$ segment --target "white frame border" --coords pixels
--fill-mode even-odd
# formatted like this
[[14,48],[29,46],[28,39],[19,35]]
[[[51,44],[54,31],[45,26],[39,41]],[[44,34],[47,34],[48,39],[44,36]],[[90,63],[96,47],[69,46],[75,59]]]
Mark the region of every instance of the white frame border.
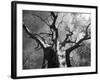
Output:
[[[95,47],[96,43],[96,31],[95,33],[96,29],[96,9],[92,8],[94,9],[90,8],[83,8],[79,7],[81,8],[77,7],[79,8],[75,7],[63,7],[57,6],[37,5],[20,4],[17,4],[17,27],[16,25],[17,29],[17,54],[16,52],[17,56],[17,75],[18,77],[23,76],[31,76],[46,75],[60,74],[64,74],[77,73],[93,72],[97,71],[96,70],[96,45]],[[91,66],[89,67],[78,67],[74,68],[76,67],[72,68],[62,68],[56,69],[58,68],[52,69],[38,69],[26,70],[22,70],[22,10],[34,10],[49,11],[54,11],[69,12],[80,12],[91,13],[92,16],[91,17],[92,21],[91,22],[93,27],[91,29],[91,34],[92,32],[91,37],[92,35],[91,42]]]

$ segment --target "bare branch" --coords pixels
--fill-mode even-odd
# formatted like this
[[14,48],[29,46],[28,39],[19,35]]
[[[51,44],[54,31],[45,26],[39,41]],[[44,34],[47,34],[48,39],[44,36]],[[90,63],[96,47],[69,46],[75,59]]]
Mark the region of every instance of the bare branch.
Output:
[[46,35],[51,36],[53,34],[49,33],[38,33],[41,35]]
[[24,23],[23,26],[23,27],[26,33],[31,37],[32,37],[32,33],[29,29]]
[[85,37],[88,37],[88,29],[91,24],[90,22],[86,28]]
[[76,43],[74,43],[76,44],[68,49],[70,51],[71,51],[81,46],[83,45],[81,43],[86,40],[91,39],[91,38],[88,34],[88,29],[91,24],[91,22],[86,28],[85,36]]
[[84,41],[85,40],[91,39],[91,38],[88,34],[88,29],[91,23],[90,23],[86,28],[85,36],[77,42],[78,45]]
[[75,43],[75,41],[71,41],[70,38],[73,34],[73,32],[69,31],[69,34],[66,34],[66,37],[62,43],[60,43],[62,48],[63,45],[64,47],[66,43]]
[[61,43],[59,44],[61,45],[60,48],[61,50],[61,47],[65,46],[67,42],[68,43],[76,43],[73,41],[69,40],[67,41],[68,40],[64,41]]
[[51,26],[49,27],[52,28],[54,30],[56,30],[56,28],[55,24],[57,19],[57,15],[54,14],[54,12],[51,12],[51,14],[53,18],[53,22]]
[[66,51],[70,52],[74,50],[75,49],[80,48],[78,47],[84,46],[82,44],[78,44],[76,43],[75,45],[67,49]]
[[[34,16],[38,17],[39,19],[41,19],[45,24],[49,26],[51,32],[51,34],[46,34],[46,36],[51,36],[52,39],[53,40],[53,35],[54,34],[53,31],[56,31],[55,22],[56,22],[57,16],[55,15],[54,12],[51,12],[51,14],[53,18],[53,23],[51,25],[47,23],[47,22],[39,16],[35,14],[32,14]],[[44,38],[43,41],[45,42]],[[48,18],[46,18],[47,20]],[[43,32],[42,34],[44,34]],[[52,30],[54,30],[52,31]],[[40,36],[38,35],[40,37]]]
[[52,13],[51,11],[51,15],[55,18],[56,16],[53,11]]
[[25,24],[23,24],[23,27],[25,31],[30,37],[30,38],[35,39],[38,44],[41,45],[42,48],[45,48],[45,39],[39,35],[35,33],[33,34]]
[[[41,22],[42,21],[47,25],[49,26],[51,33],[52,34],[44,33],[39,33],[40,35],[45,34],[47,36],[51,36],[53,39],[53,33],[52,28],[54,31],[55,27],[55,23],[52,23],[51,25],[46,22],[45,19],[43,19],[39,16],[35,14],[31,14],[34,16],[38,17],[40,20],[41,18]],[[55,22],[57,20],[54,18],[53,22]],[[46,21],[48,18],[47,16]],[[45,42],[44,38],[43,41]],[[38,36],[40,37],[39,34]],[[52,11],[52,13],[53,13],[53,12]]]

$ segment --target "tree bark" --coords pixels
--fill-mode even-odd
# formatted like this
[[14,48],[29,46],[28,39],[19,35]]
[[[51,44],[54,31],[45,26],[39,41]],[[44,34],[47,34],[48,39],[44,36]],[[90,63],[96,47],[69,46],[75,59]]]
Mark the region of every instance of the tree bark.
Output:
[[54,68],[59,67],[58,57],[56,52],[50,47],[46,48],[44,50],[44,56],[43,61],[42,68],[45,68],[46,64],[45,66],[45,60],[47,60],[48,64],[47,63],[48,68]]
[[66,50],[66,61],[67,67],[71,67],[70,57],[70,53],[72,53],[68,50]]

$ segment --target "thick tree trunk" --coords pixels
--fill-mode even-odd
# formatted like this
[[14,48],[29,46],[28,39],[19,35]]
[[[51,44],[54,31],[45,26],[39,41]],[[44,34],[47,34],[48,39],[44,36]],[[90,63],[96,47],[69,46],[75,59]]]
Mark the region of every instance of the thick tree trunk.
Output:
[[52,48],[48,47],[49,48],[45,48],[44,51],[44,57],[43,61],[42,68],[45,68],[46,64],[45,66],[45,60],[47,60],[48,65],[47,63],[48,68],[54,68],[59,67],[58,57],[57,54]]
[[66,50],[66,61],[67,67],[71,67],[72,66],[70,60],[70,54],[71,52]]
[[71,67],[72,66],[70,60],[70,53],[74,50],[82,46],[83,45],[79,45],[79,44],[83,39],[80,40],[80,41],[73,46],[66,50],[66,61],[67,67]]

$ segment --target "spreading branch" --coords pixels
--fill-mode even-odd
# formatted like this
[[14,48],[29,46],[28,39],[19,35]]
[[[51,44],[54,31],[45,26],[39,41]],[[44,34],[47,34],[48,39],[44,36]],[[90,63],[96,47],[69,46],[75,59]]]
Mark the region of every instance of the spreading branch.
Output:
[[[48,17],[45,19],[44,19],[39,16],[35,14],[32,14],[32,15],[37,17],[47,25],[50,29],[51,34],[49,33],[39,33],[39,35],[44,35],[48,36],[46,37],[51,36],[53,42],[53,38],[54,32],[53,31],[55,26],[53,25],[55,25],[53,22],[51,25],[47,23],[49,22],[46,22],[48,18]],[[53,16],[55,16],[53,12],[51,12]],[[54,22],[55,18],[53,21]],[[45,42],[44,39],[43,41]]]
[[69,34],[66,34],[66,37],[63,42],[60,43],[61,46],[60,49],[63,45],[64,47],[66,43],[75,43],[75,41],[71,41],[70,38],[73,34],[74,33],[68,30]]
[[58,35],[58,31],[55,25],[57,18],[57,14],[56,16],[54,12],[50,12],[51,16],[52,19],[53,17],[53,21],[52,24],[48,24],[47,19],[49,18],[46,18],[46,20],[39,16],[35,14],[32,14],[32,15],[37,17],[47,25],[50,29],[50,32],[52,33],[40,33],[36,35],[39,36],[44,43],[47,44],[45,43],[45,39],[44,39],[39,35],[44,35],[46,37],[51,37],[51,41],[52,41],[54,45],[56,43]]
[[83,45],[81,43],[86,40],[91,39],[91,38],[88,34],[88,29],[91,24],[91,23],[86,27],[85,36],[76,43],[74,43],[76,44],[68,49],[70,51],[71,51]]
[[30,38],[35,39],[38,44],[37,45],[37,46],[41,45],[42,49],[43,48],[47,47],[45,45],[45,39],[38,34],[34,33],[34,35],[24,23],[23,26],[23,27],[25,31],[30,37]]
[[54,12],[51,12],[51,14],[53,18],[53,22],[50,27],[51,30],[52,28],[55,32],[56,28],[55,24],[57,19],[57,15],[54,14]]

